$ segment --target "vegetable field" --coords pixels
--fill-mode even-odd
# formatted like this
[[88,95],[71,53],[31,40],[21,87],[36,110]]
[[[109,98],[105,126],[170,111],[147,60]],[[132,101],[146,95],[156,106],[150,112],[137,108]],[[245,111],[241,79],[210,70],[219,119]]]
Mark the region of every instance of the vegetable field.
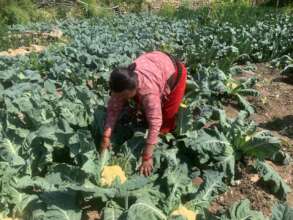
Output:
[[[28,220],[75,220],[88,219],[121,220],[196,220],[200,219],[217,220],[293,220],[293,207],[288,198],[292,195],[293,179],[284,179],[278,170],[287,169],[289,177],[293,176],[292,163],[293,150],[269,127],[260,126],[255,115],[261,115],[258,106],[267,102],[269,98],[259,88],[261,78],[257,75],[259,63],[266,64],[267,68],[275,70],[288,80],[293,77],[293,17],[283,14],[270,14],[251,25],[234,25],[228,22],[212,21],[205,25],[200,16],[189,19],[171,19],[143,13],[84,20],[69,20],[51,24],[42,23],[11,27],[10,33],[35,32],[49,32],[57,28],[62,31],[67,40],[53,43],[41,53],[30,53],[23,56],[0,56],[0,219],[10,218]],[[188,88],[179,113],[176,132],[161,138],[154,152],[154,171],[150,177],[140,176],[137,170],[146,134],[145,128],[139,120],[130,120],[126,113],[122,115],[113,137],[111,150],[101,155],[98,150],[101,137],[109,93],[107,81],[110,71],[118,65],[128,65],[139,54],[153,50],[162,50],[173,54],[185,62],[188,68]],[[269,213],[264,213],[251,204],[250,198],[234,198],[235,203],[219,208],[219,198],[241,184],[248,174],[254,177],[249,184],[274,198]],[[233,117],[227,112],[228,107],[234,110]],[[200,176],[203,181],[198,182]],[[87,215],[94,212],[94,216]]]

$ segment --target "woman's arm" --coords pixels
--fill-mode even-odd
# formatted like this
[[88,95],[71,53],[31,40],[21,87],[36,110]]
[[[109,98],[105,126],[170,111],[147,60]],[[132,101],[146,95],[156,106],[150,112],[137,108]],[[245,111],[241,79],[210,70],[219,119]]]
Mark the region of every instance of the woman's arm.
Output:
[[155,94],[148,94],[143,97],[142,100],[143,107],[148,124],[148,128],[149,128],[148,134],[147,141],[146,140],[147,145],[155,145],[158,141],[158,137],[162,123],[162,113],[161,100],[159,95]]
[[162,123],[162,113],[161,100],[159,95],[155,94],[147,94],[149,95],[145,95],[142,99],[142,102],[144,110],[148,123],[149,128],[148,135],[146,142],[146,143],[142,157],[143,161],[142,165],[140,169],[141,174],[145,174],[143,175],[148,176],[151,174],[153,163],[152,157],[155,144],[158,142],[158,137],[159,133]]
[[102,150],[103,150],[110,147],[110,139],[112,135],[113,130],[117,121],[119,115],[125,103],[125,101],[124,99],[119,97],[114,97],[112,95],[108,102],[107,113],[105,125],[104,130],[103,137],[101,145]]

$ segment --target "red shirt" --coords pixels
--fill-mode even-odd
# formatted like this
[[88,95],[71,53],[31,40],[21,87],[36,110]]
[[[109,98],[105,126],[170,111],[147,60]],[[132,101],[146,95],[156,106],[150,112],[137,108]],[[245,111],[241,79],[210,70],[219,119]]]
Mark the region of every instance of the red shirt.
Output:
[[[157,144],[159,132],[162,124],[162,102],[168,99],[168,95],[169,95],[171,91],[167,83],[168,78],[173,74],[176,70],[172,61],[167,54],[158,51],[153,52],[145,53],[140,56],[135,60],[136,66],[135,72],[137,73],[138,78],[138,82],[137,95],[142,105],[149,127],[148,137],[147,140],[147,144]],[[107,116],[105,128],[111,128],[112,130],[122,109],[125,104],[125,100],[117,97],[111,97],[108,103]]]

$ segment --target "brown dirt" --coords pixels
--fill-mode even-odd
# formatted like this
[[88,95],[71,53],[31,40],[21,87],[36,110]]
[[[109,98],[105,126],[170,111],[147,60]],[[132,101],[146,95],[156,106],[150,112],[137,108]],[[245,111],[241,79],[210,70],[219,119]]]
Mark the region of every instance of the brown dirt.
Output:
[[[29,32],[13,33],[9,35],[7,35],[7,38],[11,39],[11,41],[20,42],[22,42],[21,43],[16,46],[12,47],[6,51],[0,51],[0,56],[6,56],[13,57],[21,55],[25,55],[34,52],[39,53],[44,51],[49,44],[58,40],[58,41],[66,43],[68,42],[68,39],[64,36],[62,31],[58,28],[53,28],[51,32]],[[28,38],[28,42],[23,42],[19,41],[25,39]]]
[[226,107],[225,105],[225,109],[224,107],[227,116],[233,118],[237,116],[239,112],[238,111],[236,108],[231,105],[227,105]]
[[2,220],[20,220],[22,219],[16,218],[5,218]]
[[101,216],[99,212],[97,211],[88,211],[87,214],[87,220],[100,220],[101,218]]
[[27,47],[22,47],[15,49],[8,49],[10,50],[0,52],[0,56],[4,56],[13,57],[21,55],[25,55],[34,52],[39,53],[44,51],[47,48],[44,46],[32,44],[31,46]]
[[37,32],[27,31],[15,34],[16,33],[12,33],[9,37],[15,37],[17,36],[19,38],[27,37],[48,38],[52,38],[61,39],[63,37],[63,33],[60,29],[55,27],[55,28],[51,29],[53,30],[49,32]]
[[[163,7],[163,6],[167,4],[167,5],[171,5],[173,7],[179,7],[182,3],[184,1],[176,0],[148,0],[148,1],[153,9],[159,9]],[[209,0],[191,0],[188,2],[188,6],[191,8],[195,9],[201,6],[210,4],[211,1]]]
[[259,127],[272,131],[276,135],[283,141],[288,152],[293,156],[293,148],[291,147],[293,143],[293,80],[287,78],[280,75],[278,71],[271,69],[265,64],[257,64],[258,69],[257,73],[260,81],[257,85],[257,88],[260,93],[261,94],[259,98],[252,100],[256,108],[257,113],[251,118],[257,123]]
[[247,199],[251,202],[251,206],[253,209],[262,211],[263,215],[270,216],[272,208],[277,200],[274,195],[266,192],[262,187],[257,184],[258,177],[256,174],[252,173],[247,169],[243,171],[242,175],[241,180],[236,181],[236,186],[231,186],[228,191],[223,194],[216,199],[212,204],[209,210],[214,213],[225,210],[229,209],[235,202],[239,202],[240,200]]
[[[270,68],[268,64],[257,64],[257,69],[255,73],[259,80],[256,87],[260,93],[259,97],[249,99],[256,108],[256,113],[251,117],[257,124],[259,128],[269,130],[282,141],[282,150],[289,153],[293,158],[293,85],[293,81],[280,75],[278,70]],[[231,187],[228,191],[215,200],[210,207],[210,212],[217,213],[231,206],[234,202],[237,202],[247,197],[251,202],[253,209],[262,211],[265,216],[270,216],[272,208],[278,200],[275,196],[269,193],[258,183],[259,177],[258,175],[250,172],[247,167],[243,172],[239,184]],[[286,166],[276,165],[269,161],[268,162],[280,175],[291,188],[293,191],[293,163]],[[227,106],[225,109],[228,116],[233,117],[237,116],[237,110],[232,106]],[[288,194],[287,201],[289,206],[293,207],[293,192]]]
[[[269,68],[269,64],[257,64],[258,69],[257,74],[260,80],[257,86],[257,88],[261,95],[256,100],[252,100],[256,107],[256,113],[253,117],[253,119],[258,125],[261,128],[269,130],[275,135],[279,137],[282,142],[282,146],[283,150],[289,153],[293,158],[293,95],[293,80],[283,76],[281,76],[278,70]],[[279,172],[279,173],[291,188],[293,190],[293,164],[286,166],[278,166],[271,163],[274,169]],[[287,201],[290,206],[293,207],[293,191],[288,195]]]

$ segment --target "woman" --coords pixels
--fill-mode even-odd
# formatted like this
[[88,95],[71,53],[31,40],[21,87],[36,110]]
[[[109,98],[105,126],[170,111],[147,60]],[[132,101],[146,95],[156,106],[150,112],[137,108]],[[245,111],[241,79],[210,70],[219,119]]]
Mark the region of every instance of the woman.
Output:
[[186,67],[181,63],[175,60],[171,55],[158,51],[145,53],[140,56],[127,68],[117,68],[111,73],[109,83],[111,91],[111,97],[108,103],[107,115],[101,147],[102,150],[109,148],[111,135],[119,114],[126,103],[132,98],[136,101],[138,108],[142,108],[148,123],[148,135],[142,157],[142,163],[140,167],[140,173],[148,176],[151,174],[153,166],[153,153],[154,147],[157,142],[159,134],[165,134],[171,132],[175,129],[175,119],[185,92],[187,73]]

